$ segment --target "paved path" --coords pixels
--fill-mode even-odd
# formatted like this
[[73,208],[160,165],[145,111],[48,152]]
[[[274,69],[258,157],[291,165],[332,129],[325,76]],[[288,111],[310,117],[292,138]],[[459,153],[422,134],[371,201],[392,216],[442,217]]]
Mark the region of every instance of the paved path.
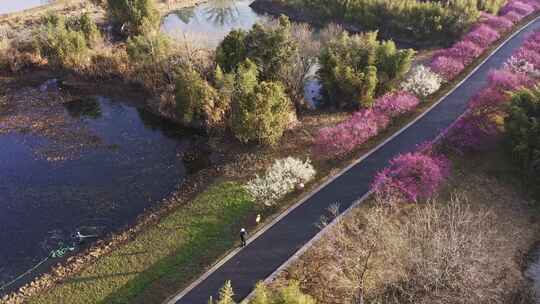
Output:
[[333,203],[339,202],[341,210],[345,210],[361,197],[369,191],[369,185],[375,173],[387,165],[389,160],[398,154],[413,151],[418,144],[433,139],[465,111],[467,101],[486,84],[489,70],[500,67],[516,48],[520,47],[527,34],[540,28],[540,20],[537,19],[509,41],[491,57],[463,83],[422,118],[367,157],[314,194],[226,262],[182,297],[178,296],[169,303],[186,304],[205,304],[210,296],[215,297],[226,280],[231,280],[238,299],[242,299],[248,295],[257,282],[263,280],[271,274],[317,234],[320,230],[314,225]]

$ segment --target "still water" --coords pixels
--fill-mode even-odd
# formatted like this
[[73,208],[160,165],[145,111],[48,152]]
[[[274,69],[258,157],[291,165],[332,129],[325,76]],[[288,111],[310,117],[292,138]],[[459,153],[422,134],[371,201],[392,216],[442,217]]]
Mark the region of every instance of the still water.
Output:
[[53,2],[53,0],[0,0],[0,15],[10,13],[22,11],[28,9],[47,4]]
[[191,40],[197,40],[202,43],[206,43],[208,47],[215,47],[232,29],[242,29],[249,30],[256,22],[263,22],[269,19],[269,17],[257,14],[249,6],[254,0],[212,0],[197,6],[178,10],[168,15],[164,18],[162,27],[164,31],[174,37],[187,38]]
[[61,242],[70,243],[72,234],[76,231],[82,231],[87,234],[104,234],[130,223],[147,208],[168,196],[185,176],[209,164],[184,163],[182,156],[184,152],[193,150],[200,145],[201,138],[181,131],[179,127],[129,103],[99,96],[69,103],[63,110],[65,115],[76,122],[77,129],[83,129],[92,143],[92,148],[81,151],[75,158],[59,161],[52,161],[36,156],[36,152],[49,148],[59,149],[46,137],[21,133],[9,133],[0,136],[0,286],[31,266],[44,257]]

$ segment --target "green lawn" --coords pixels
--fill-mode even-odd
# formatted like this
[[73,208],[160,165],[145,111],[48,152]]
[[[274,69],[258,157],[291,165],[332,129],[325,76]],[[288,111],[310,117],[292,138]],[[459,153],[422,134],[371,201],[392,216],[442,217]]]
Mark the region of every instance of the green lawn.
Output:
[[116,250],[110,255],[100,259],[75,277],[68,280],[41,296],[30,299],[30,303],[158,303],[198,275],[202,270],[234,245],[237,238],[237,230],[243,222],[255,209],[255,205],[240,185],[231,181],[212,185],[185,208],[181,208],[163,219],[158,225],[152,227],[124,246]]

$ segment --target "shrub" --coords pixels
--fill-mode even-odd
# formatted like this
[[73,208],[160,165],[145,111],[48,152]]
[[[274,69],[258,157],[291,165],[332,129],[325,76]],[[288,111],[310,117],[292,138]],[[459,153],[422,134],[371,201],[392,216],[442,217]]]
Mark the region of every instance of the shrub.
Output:
[[396,92],[388,93],[381,97],[377,99],[375,103],[374,110],[383,114],[391,118],[404,114],[412,110],[417,107],[420,101],[416,96],[410,93],[402,91],[398,91]]
[[519,13],[512,11],[510,11],[502,15],[502,17],[510,21],[515,24],[522,20],[524,17],[523,15],[517,14]]
[[512,91],[525,86],[529,86],[533,84],[532,80],[524,74],[518,74],[512,73],[507,70],[502,69],[498,70],[494,70],[489,72],[488,77],[488,81],[492,87],[494,87],[499,90],[508,91]]
[[[409,304],[418,303],[480,303],[487,298],[494,299],[492,303],[508,303],[507,297],[501,295],[501,289],[516,281],[514,277],[501,280],[500,273],[508,270],[508,266],[496,262],[499,258],[493,256],[491,250],[500,250],[502,244],[512,244],[506,259],[511,259],[516,252],[514,236],[494,228],[499,218],[493,211],[499,208],[479,206],[480,201],[470,201],[460,192],[450,198],[395,211],[378,204],[362,208],[357,208],[331,228],[287,270],[286,277],[303,282],[302,287],[320,303],[348,304],[357,303]],[[486,204],[494,202],[507,205],[512,196],[504,196],[505,201],[498,199],[504,191],[489,188],[480,195],[496,193]]]
[[405,90],[415,94],[421,97],[425,97],[434,93],[439,90],[443,80],[439,75],[431,71],[431,69],[423,65],[419,65],[411,70],[411,72],[407,78],[401,85],[401,89]]
[[397,50],[393,42],[377,42],[377,32],[366,33],[362,35],[350,35],[345,32],[327,44],[320,53],[319,60],[321,67],[318,73],[322,81],[325,96],[330,103],[339,107],[359,108],[371,106],[376,91],[383,91],[389,88],[393,82],[402,77],[408,70],[414,55],[413,50]]
[[51,18],[52,21],[49,21],[40,27],[34,36],[34,42],[40,55],[48,60],[51,65],[59,67],[75,68],[79,68],[87,62],[89,53],[88,45],[84,33],[67,28],[64,18],[56,17],[58,18]]
[[255,142],[267,145],[272,145],[276,144],[283,134],[290,120],[292,109],[292,105],[290,100],[285,93],[283,86],[277,82],[262,82],[258,83],[258,75],[257,66],[248,59],[247,61],[238,68],[235,94],[232,107],[232,130],[237,139],[245,143],[250,142]]
[[514,56],[511,56],[505,63],[503,67],[504,69],[509,71],[513,73],[524,74],[528,76],[537,78],[540,77],[540,71],[532,64],[523,59],[520,59]]
[[255,24],[249,32],[245,32],[241,30],[237,30],[230,32],[220,44],[216,51],[216,61],[227,73],[235,71],[238,65],[248,59],[257,64],[260,70],[260,80],[279,80],[278,76],[281,72],[283,63],[288,62],[291,57],[298,52],[298,47],[291,34],[291,24],[288,18],[282,16],[276,25],[268,24],[270,25]]
[[484,19],[482,22],[498,32],[505,32],[512,28],[514,24],[511,20],[508,19],[501,16],[494,16],[485,14],[483,18]]
[[173,50],[171,41],[166,35],[154,30],[150,31],[146,31],[139,35],[133,36],[128,38],[126,46],[126,50],[131,64],[130,65],[133,70],[131,76],[132,80],[139,83],[148,90],[152,92],[158,92],[158,88],[168,85],[174,86],[174,81],[165,78],[165,71],[169,64],[168,60]]
[[430,68],[436,73],[438,74],[446,80],[451,80],[461,73],[464,68],[464,64],[460,60],[449,57],[441,56],[436,56],[430,64]]
[[300,284],[295,281],[289,281],[286,285],[279,288],[277,290],[269,289],[262,283],[257,284],[255,289],[253,298],[249,302],[249,304],[316,304],[315,300],[310,296],[303,293],[300,288]]
[[[291,281],[285,285],[278,288],[269,288],[261,282],[257,284],[252,298],[245,304],[314,304],[316,303],[314,299],[308,295],[302,293],[299,282]],[[220,291],[220,295],[218,301],[215,303],[211,297],[208,303],[211,304],[235,304],[233,297],[234,293],[230,281],[227,281]]]
[[533,65],[535,68],[540,69],[540,54],[536,50],[524,48],[519,48],[513,55],[516,59],[525,61]]
[[303,14],[306,10],[322,19],[351,23],[365,30],[380,30],[394,37],[399,37],[434,44],[458,37],[472,24],[476,21],[479,15],[478,7],[494,10],[500,0],[486,1],[423,1],[409,0],[405,1],[385,0],[354,0],[350,1],[334,0],[297,0],[292,2]]
[[316,69],[317,57],[320,51],[321,42],[314,38],[314,31],[307,23],[293,23],[291,29],[291,36],[298,46],[297,51],[284,62],[282,64],[278,78],[284,85],[287,93],[299,110],[308,106],[308,101],[304,99],[306,92],[306,81],[312,76],[311,73]]
[[171,42],[167,36],[156,31],[150,31],[128,38],[126,48],[128,54],[130,59],[134,64],[142,66],[150,66],[158,64],[168,57],[171,51]]
[[478,3],[478,9],[494,14],[497,14],[501,8],[506,2],[506,0],[479,0]]
[[98,43],[101,38],[101,34],[97,27],[96,23],[93,20],[88,13],[84,13],[79,16],[72,17],[67,20],[66,23],[67,28],[75,31],[82,32],[89,47],[93,47]]
[[232,286],[231,281],[226,281],[224,285],[220,290],[219,294],[219,298],[215,303],[211,297],[209,301],[208,304],[235,304],[235,302],[233,298],[234,294],[234,292]]
[[510,0],[501,10],[501,14],[505,14],[509,12],[514,12],[520,15],[525,16],[531,14],[536,9],[530,5],[526,3],[520,1]]
[[399,198],[406,201],[412,201],[417,202],[418,200],[431,198],[443,183],[449,174],[450,165],[448,160],[442,156],[432,156],[419,153],[407,153],[409,154],[400,155],[390,161],[390,166],[384,169],[376,175],[372,188],[375,192],[383,196],[392,195],[398,195]]
[[176,88],[175,93],[178,116],[183,124],[187,126],[199,128],[205,130],[214,130],[218,127],[224,126],[225,120],[225,115],[228,111],[230,106],[227,99],[222,99],[214,88],[191,66],[187,66],[180,69],[177,75]]
[[298,159],[289,156],[288,158],[276,160],[263,176],[258,176],[246,184],[245,188],[257,202],[261,203],[267,206],[274,206],[279,200],[292,191],[301,184],[311,181],[315,176],[316,172],[309,159],[304,162]]
[[129,36],[142,34],[145,30],[159,28],[160,18],[159,13],[155,7],[153,0],[107,0],[108,13],[117,31],[125,33]]
[[496,31],[488,26],[484,24],[480,24],[480,25],[466,35],[463,40],[469,40],[473,42],[481,48],[485,48],[489,47],[492,43],[496,41],[500,38],[500,34]]
[[468,65],[475,59],[483,53],[484,49],[478,46],[474,43],[468,40],[464,40],[458,42],[448,49],[446,49],[438,53],[437,56],[442,56],[457,59],[461,61],[464,65]]
[[491,85],[483,89],[473,96],[472,100],[469,100],[469,104],[468,108],[475,113],[479,113],[488,114],[493,113],[500,109],[503,103],[508,100],[508,95],[506,91],[502,90],[492,83]]
[[328,127],[320,129],[315,139],[315,149],[317,153],[324,157],[339,157],[349,153],[373,137],[377,135],[388,126],[389,118],[380,112],[369,109],[360,111],[356,113],[349,119],[333,127]]
[[239,64],[245,60],[247,56],[247,50],[245,44],[245,38],[248,34],[246,32],[240,29],[233,30],[225,37],[216,50],[216,61],[219,66],[227,73],[234,72]]
[[459,153],[485,151],[493,147],[496,142],[497,136],[500,132],[498,127],[488,115],[474,114],[469,114],[458,119],[446,133],[444,138],[444,142],[447,147]]
[[540,193],[540,102],[540,88],[537,87],[533,89],[523,89],[513,95],[508,115],[505,120],[505,128],[509,138],[513,156],[521,166],[523,175],[529,178],[530,183],[535,189],[536,194]]

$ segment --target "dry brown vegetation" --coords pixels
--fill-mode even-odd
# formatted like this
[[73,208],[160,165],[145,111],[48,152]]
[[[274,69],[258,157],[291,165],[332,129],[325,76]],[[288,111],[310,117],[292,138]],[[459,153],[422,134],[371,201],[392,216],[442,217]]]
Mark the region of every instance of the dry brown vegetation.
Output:
[[533,303],[529,283],[523,273],[525,256],[537,240],[540,227],[537,221],[538,214],[514,188],[483,173],[469,171],[457,175],[449,188],[438,199],[422,204],[413,204],[398,208],[390,209],[375,201],[354,210],[343,219],[286,271],[281,276],[274,284],[281,285],[284,279],[299,280],[304,291],[316,298],[319,303]]

